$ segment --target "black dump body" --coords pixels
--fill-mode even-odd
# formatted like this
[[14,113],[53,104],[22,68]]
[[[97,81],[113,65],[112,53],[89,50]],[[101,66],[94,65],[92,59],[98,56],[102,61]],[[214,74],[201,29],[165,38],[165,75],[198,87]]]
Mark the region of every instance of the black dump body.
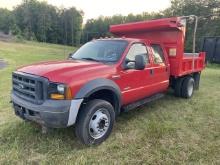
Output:
[[206,52],[206,62],[217,63],[219,63],[220,65],[220,36],[218,37],[205,37],[202,45],[202,51]]

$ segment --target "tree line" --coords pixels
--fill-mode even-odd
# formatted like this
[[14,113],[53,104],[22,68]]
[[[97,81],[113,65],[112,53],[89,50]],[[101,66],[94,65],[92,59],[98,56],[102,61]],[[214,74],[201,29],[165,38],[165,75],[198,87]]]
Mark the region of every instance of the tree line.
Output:
[[[155,12],[145,12],[136,15],[130,14],[126,16],[120,15],[116,15],[108,17],[101,16],[96,19],[89,19],[83,26],[83,11],[80,11],[73,7],[68,9],[55,7],[44,2],[40,2],[36,0],[24,0],[21,4],[17,6],[11,11],[0,8],[0,31],[7,33],[11,32],[14,35],[29,40],[36,40],[42,42],[56,43],[76,46],[92,39],[101,37],[112,36],[109,32],[109,25],[116,24],[125,23],[167,17],[189,15],[195,15],[199,16],[199,20],[197,38],[197,50],[198,50],[203,37],[206,36],[220,36],[220,0],[171,0],[171,6],[163,11]],[[193,24],[189,22],[188,27],[186,50],[190,50],[192,43]]]
[[80,11],[73,7],[69,9],[63,9],[50,5],[45,2],[40,2],[36,0],[23,0],[22,4],[18,5],[11,11],[4,9],[0,8],[0,31],[2,31],[6,34],[10,32],[18,37],[23,38],[29,40],[35,40],[41,42],[57,43],[60,44],[73,45],[75,46],[80,44],[81,35],[82,31],[83,13],[84,12]]
[[[131,22],[147,20],[167,17],[180,16],[197,15],[199,18],[197,34],[197,40],[196,47],[197,51],[199,50],[204,36],[220,36],[220,0],[171,0],[171,6],[163,11],[148,13],[150,12],[145,12],[141,14],[134,15],[130,14],[126,16],[119,15],[115,15],[111,17],[105,17],[101,16],[97,19],[91,19],[87,21],[84,27],[83,32],[84,35],[83,38],[84,41],[90,40],[94,37],[98,37],[111,36],[111,35],[108,31],[110,25],[114,24],[127,23]],[[193,22],[187,22],[187,26],[186,43],[185,47],[186,51],[192,51],[192,39],[194,26]]]

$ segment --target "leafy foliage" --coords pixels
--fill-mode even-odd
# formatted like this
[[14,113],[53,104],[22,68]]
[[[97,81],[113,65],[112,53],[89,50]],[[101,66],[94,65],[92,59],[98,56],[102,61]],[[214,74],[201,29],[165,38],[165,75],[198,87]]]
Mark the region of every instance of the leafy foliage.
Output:
[[12,19],[11,12],[9,10],[0,8],[0,30],[7,34],[9,33],[11,25],[12,25]]
[[[62,44],[75,45],[79,44],[80,40],[80,36],[82,28],[83,12],[79,11],[74,8],[66,9],[59,9],[55,7],[44,2],[40,2],[36,0],[25,0],[19,5],[11,12],[5,9],[0,9],[0,30],[1,30],[7,33],[11,30],[13,34],[18,35],[22,35],[25,39],[32,40],[36,40],[41,42],[58,43]],[[10,17],[10,19],[7,18]]]

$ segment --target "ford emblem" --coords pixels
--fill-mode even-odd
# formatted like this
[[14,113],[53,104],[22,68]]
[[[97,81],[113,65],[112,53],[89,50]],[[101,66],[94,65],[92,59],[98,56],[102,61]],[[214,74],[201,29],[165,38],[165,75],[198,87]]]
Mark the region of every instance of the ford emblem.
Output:
[[18,84],[19,88],[24,89],[24,85],[20,84]]

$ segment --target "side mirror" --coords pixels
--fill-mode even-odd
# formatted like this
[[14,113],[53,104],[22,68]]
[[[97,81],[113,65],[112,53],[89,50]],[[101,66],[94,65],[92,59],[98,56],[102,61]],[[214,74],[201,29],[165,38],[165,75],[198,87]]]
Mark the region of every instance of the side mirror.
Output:
[[135,69],[138,70],[143,70],[145,68],[146,62],[146,61],[143,55],[136,55],[135,58]]
[[68,54],[68,58],[66,59],[72,59],[73,54],[79,49],[75,49],[74,51]]
[[68,59],[72,59],[71,58],[73,54],[74,53],[69,53],[68,58]]

